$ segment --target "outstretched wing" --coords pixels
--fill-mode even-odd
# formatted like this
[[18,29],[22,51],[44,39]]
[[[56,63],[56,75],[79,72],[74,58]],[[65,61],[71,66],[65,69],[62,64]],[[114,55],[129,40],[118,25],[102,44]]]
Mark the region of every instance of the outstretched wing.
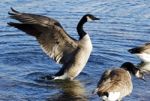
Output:
[[78,42],[74,39],[69,36],[64,30],[59,22],[55,20],[54,19],[39,15],[25,13],[21,13],[13,9],[12,8],[12,12],[9,12],[10,17],[19,21],[21,22],[19,23],[9,22],[8,24],[25,32],[30,35],[35,36],[38,41],[40,44],[43,50],[46,54],[52,58],[58,63],[64,64],[65,63],[69,61],[73,55],[76,50],[78,46]]

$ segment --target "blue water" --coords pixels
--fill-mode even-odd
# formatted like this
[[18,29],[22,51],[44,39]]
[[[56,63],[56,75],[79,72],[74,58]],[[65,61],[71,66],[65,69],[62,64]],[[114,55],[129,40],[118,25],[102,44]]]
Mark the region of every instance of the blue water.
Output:
[[[127,61],[133,62],[135,65],[141,61],[137,57],[127,52],[127,50],[136,46],[141,45],[145,43],[150,41],[150,0],[75,0],[41,0],[2,0],[0,2],[0,101],[99,101],[99,97],[96,95],[92,95],[92,91],[96,86],[99,79],[104,70],[114,67],[119,67],[123,63]],[[84,14],[89,13],[93,14],[101,19],[100,21],[96,21],[91,23],[87,23],[84,27],[86,31],[91,37],[93,45],[93,51],[87,64],[85,68],[75,81],[57,81],[45,82],[37,80],[39,77],[48,74],[53,74],[59,70],[61,66],[57,64],[51,59],[46,55],[44,54],[36,40],[32,37],[27,35],[19,30],[7,26],[7,22],[12,21],[8,16],[7,12],[10,10],[10,7],[13,7],[18,10],[23,12],[34,13],[52,17],[58,20],[63,26],[66,31],[73,37],[79,39],[76,30],[76,26],[79,20]],[[149,101],[150,97],[150,78],[148,75],[146,78],[146,83],[133,77],[134,88],[132,94],[124,99],[126,101]]]

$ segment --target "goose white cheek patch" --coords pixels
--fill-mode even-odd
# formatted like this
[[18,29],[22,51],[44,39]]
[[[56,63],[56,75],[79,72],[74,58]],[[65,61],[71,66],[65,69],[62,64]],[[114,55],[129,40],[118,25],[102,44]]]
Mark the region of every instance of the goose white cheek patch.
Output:
[[87,16],[87,21],[93,21],[91,18]]
[[102,99],[106,101],[114,101],[118,100],[120,96],[120,92],[109,92],[108,98],[107,96],[103,96]]
[[136,54],[139,58],[145,62],[150,62],[150,54],[144,53],[140,53],[142,54]]

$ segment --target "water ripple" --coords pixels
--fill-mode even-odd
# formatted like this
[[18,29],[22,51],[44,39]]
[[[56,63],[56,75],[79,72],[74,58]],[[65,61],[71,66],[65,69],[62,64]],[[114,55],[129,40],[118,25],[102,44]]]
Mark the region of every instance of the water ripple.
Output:
[[[34,1],[28,0],[23,1],[15,0],[7,0],[3,1],[0,1],[0,51],[0,72],[0,100],[5,101],[13,100],[18,101],[51,101],[55,100],[59,101],[60,99],[64,100],[79,101],[98,101],[100,97],[90,94],[95,87],[103,71],[112,67],[118,67],[124,62],[129,61],[134,63],[138,63],[139,61],[136,57],[127,52],[127,50],[136,46],[149,42],[150,32],[149,25],[150,27],[150,4],[149,0],[125,0],[99,0],[101,1],[93,0],[80,0],[76,1],[66,0],[58,1],[60,0],[49,0],[51,1],[43,0],[42,2],[39,0]],[[77,24],[79,20],[84,14],[89,13],[93,14],[101,19],[101,20],[90,23],[90,22],[85,24],[84,28],[91,37],[93,45],[93,51],[88,62],[83,71],[76,79],[80,81],[66,82],[39,82],[35,81],[41,76],[48,74],[54,74],[60,69],[61,65],[55,64],[55,62],[51,59],[43,52],[35,38],[29,36],[22,32],[17,29],[8,26],[7,22],[13,21],[8,16],[8,12],[11,6],[18,10],[23,12],[27,12],[39,14],[52,17],[58,20],[69,34],[78,40],[78,35],[76,29]],[[123,100],[130,101],[149,101],[149,94],[150,86],[149,77],[145,77],[147,78],[147,82],[145,82],[143,88],[143,82],[137,80],[133,77],[134,88],[133,93],[129,96]],[[145,93],[143,95],[142,93],[144,89]],[[72,93],[75,96],[71,96]]]

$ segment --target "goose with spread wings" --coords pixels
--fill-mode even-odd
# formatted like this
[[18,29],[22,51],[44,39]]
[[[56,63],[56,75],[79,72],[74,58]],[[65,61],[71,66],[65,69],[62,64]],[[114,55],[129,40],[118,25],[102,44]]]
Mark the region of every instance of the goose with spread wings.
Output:
[[40,15],[35,14],[23,13],[17,11],[12,8],[11,7],[11,12],[8,13],[12,19],[18,20],[19,21],[18,23],[14,22],[10,22],[7,24],[18,29],[30,35],[35,37],[39,43],[44,52],[51,58],[57,62],[57,63],[62,64],[62,68],[51,78],[56,79],[68,79],[72,80],[79,75],[80,72],[82,71],[86,64],[92,51],[92,44],[89,36],[83,29],[83,24],[84,26],[85,22],[95,20],[99,20],[99,18],[97,18],[94,16],[90,14],[87,14],[82,17],[77,26],[77,31],[79,35],[79,40],[77,40],[69,36],[58,21],[52,18]]

